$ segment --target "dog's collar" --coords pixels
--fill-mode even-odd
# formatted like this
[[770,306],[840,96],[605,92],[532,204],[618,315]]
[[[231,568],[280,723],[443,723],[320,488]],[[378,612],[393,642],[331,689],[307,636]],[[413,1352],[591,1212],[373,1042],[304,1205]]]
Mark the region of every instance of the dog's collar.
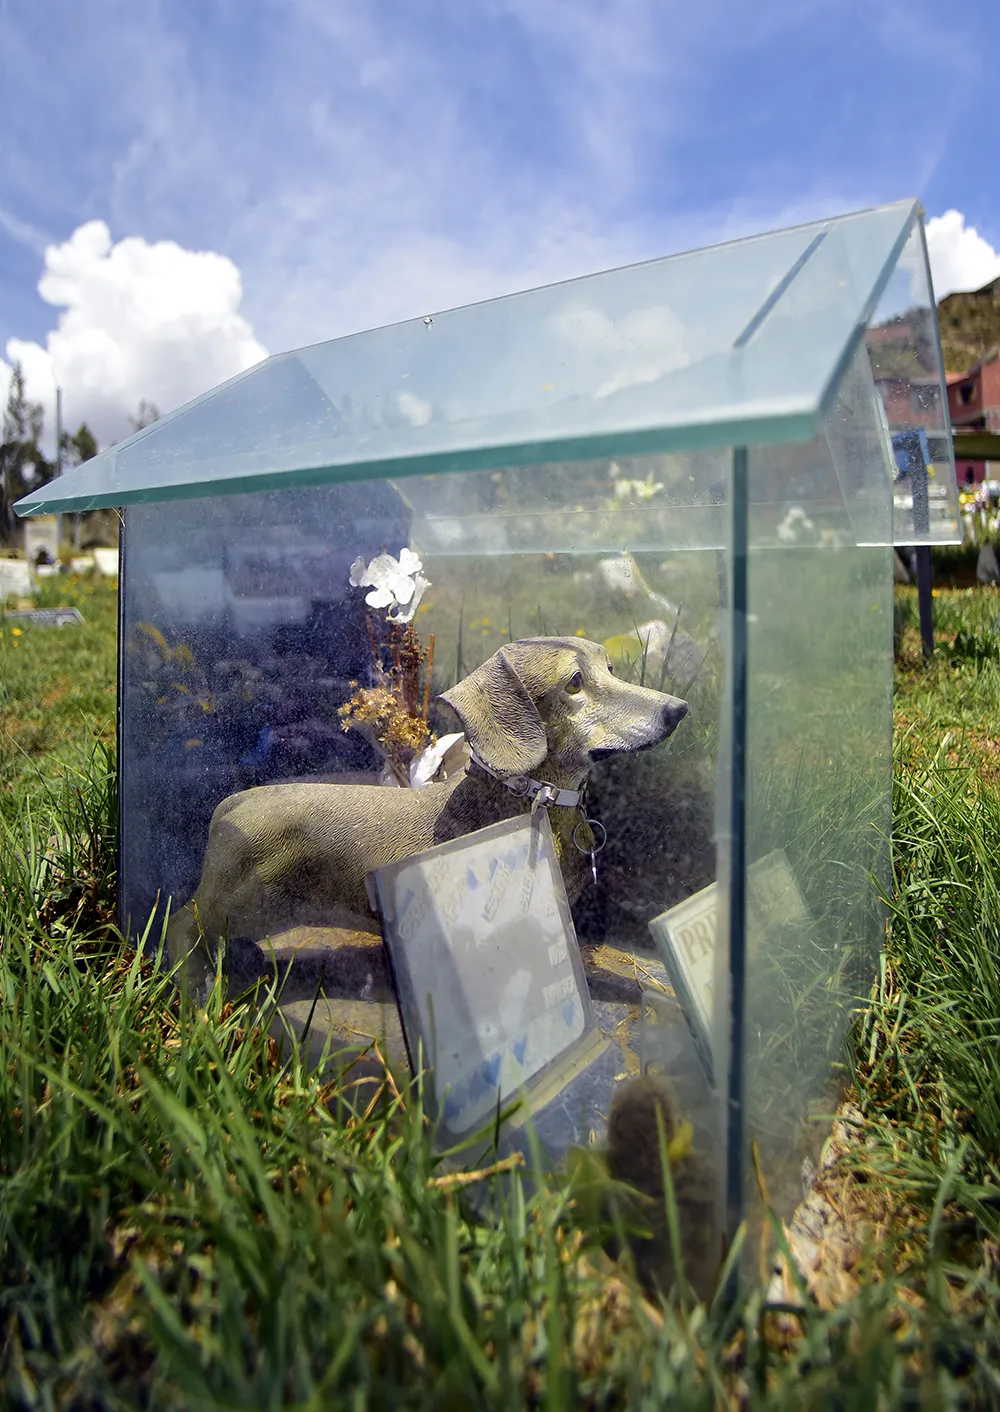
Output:
[[470,761],[484,772],[499,781],[502,785],[520,798],[547,806],[554,805],[569,807],[576,807],[581,804],[585,793],[584,789],[572,790],[558,787],[550,783],[525,775],[503,776],[488,765],[470,748]]

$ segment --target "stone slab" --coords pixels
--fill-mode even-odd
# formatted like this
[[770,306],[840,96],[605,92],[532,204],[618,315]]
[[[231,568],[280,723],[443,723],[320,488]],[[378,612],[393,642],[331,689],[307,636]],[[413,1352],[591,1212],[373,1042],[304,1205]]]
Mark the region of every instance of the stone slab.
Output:
[[[351,1064],[351,1107],[363,1097],[367,1103],[385,1076],[381,1060],[372,1052],[364,1053],[377,1038],[383,1056],[401,1083],[410,1069],[385,947],[372,919],[366,928],[293,927],[262,946],[234,941],[229,948],[229,994],[235,996],[260,980],[278,985],[281,1001],[272,1032],[287,1045],[289,1027],[300,1039],[309,1024],[304,1057],[311,1066],[320,1064],[326,1052],[326,1067],[334,1071]],[[635,954],[607,945],[585,945],[580,948],[599,1031],[615,1055],[615,1079],[639,1072],[642,991],[672,996],[664,967],[653,954]]]
[[396,1004],[321,997],[284,1001],[270,1027],[284,1057],[289,1052],[291,1035],[299,1042],[303,1057],[308,1066],[331,1076],[343,1075],[332,1103],[338,1111],[364,1112],[386,1079],[386,1067],[399,1088],[408,1082],[409,1062]]
[[80,624],[85,621],[79,610],[73,606],[53,609],[32,609],[7,611],[4,615],[5,621],[22,622],[41,627],[61,627]]
[[[252,943],[230,944],[230,991],[242,990],[264,976],[284,985],[283,995],[290,1000],[314,995],[318,985],[328,997],[394,1001],[395,994],[387,956],[376,922],[359,918],[359,927],[295,927],[255,947]],[[607,944],[582,944],[580,950],[592,999],[634,1006],[640,1003],[642,990],[652,988],[667,994],[673,994],[663,965],[654,953],[632,953]]]

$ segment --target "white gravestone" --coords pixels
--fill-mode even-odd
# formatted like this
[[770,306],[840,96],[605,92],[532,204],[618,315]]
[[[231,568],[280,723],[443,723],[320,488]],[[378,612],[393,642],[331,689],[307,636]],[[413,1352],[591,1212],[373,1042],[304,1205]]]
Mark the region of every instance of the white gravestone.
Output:
[[0,603],[9,598],[19,598],[31,595],[33,588],[29,565],[25,560],[0,559]]
[[91,552],[98,572],[106,577],[117,578],[119,573],[119,552],[117,548],[96,548]]
[[26,561],[32,565],[36,564],[39,555],[44,551],[52,564],[58,563],[59,553],[59,524],[58,517],[54,515],[42,515],[26,519],[24,523],[24,551]]

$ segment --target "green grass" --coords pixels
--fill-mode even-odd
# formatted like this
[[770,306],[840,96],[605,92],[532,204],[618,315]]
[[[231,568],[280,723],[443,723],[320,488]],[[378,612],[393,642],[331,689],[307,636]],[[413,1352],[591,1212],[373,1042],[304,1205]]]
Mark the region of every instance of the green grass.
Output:
[[74,577],[43,580],[37,603],[39,607],[70,606],[79,608],[85,623],[58,629],[13,624],[0,616],[0,800],[8,789],[24,779],[56,778],[69,763],[76,766],[94,739],[113,745],[115,716],[116,586],[100,577]]
[[419,1098],[385,1083],[363,1112],[344,1115],[352,1075],[306,1071],[294,1049],[283,1063],[269,1030],[274,997],[223,1005],[217,989],[204,1016],[180,1004],[168,978],[123,945],[114,928],[113,595],[101,586],[59,588],[85,597],[85,629],[3,631],[0,659],[0,1407],[481,1408],[859,1408],[1000,1406],[1000,927],[999,652],[991,656],[990,631],[1000,600],[984,590],[935,598],[943,646],[929,672],[921,668],[909,597],[902,595],[903,651],[898,671],[893,899],[879,982],[859,1017],[848,1058],[863,1122],[835,1187],[855,1252],[820,1269],[803,1314],[764,1309],[761,1285],[750,1280],[736,1300],[703,1307],[683,1292],[646,1302],[625,1261],[612,1265],[582,1177],[528,1193],[515,1174],[496,1184],[499,1220],[477,1220],[461,1183],[436,1165]]

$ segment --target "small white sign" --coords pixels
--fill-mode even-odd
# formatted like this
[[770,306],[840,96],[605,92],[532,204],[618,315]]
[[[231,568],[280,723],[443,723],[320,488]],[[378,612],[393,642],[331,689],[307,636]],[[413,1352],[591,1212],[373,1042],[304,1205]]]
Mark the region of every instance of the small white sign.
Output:
[[415,1064],[419,1051],[431,1070],[441,1125],[452,1141],[487,1123],[497,1107],[535,1085],[549,1069],[594,1027],[590,1000],[547,815],[540,810],[533,827],[523,815],[407,858],[374,874],[384,934],[396,980],[407,1043]]
[[[648,925],[660,952],[710,1079],[714,1082],[716,1067],[712,1037],[714,1033],[713,992],[718,921],[717,910],[717,884],[712,884],[651,921]],[[783,850],[777,850],[752,864],[747,871],[747,953],[752,956],[767,928],[807,919],[809,913]]]

